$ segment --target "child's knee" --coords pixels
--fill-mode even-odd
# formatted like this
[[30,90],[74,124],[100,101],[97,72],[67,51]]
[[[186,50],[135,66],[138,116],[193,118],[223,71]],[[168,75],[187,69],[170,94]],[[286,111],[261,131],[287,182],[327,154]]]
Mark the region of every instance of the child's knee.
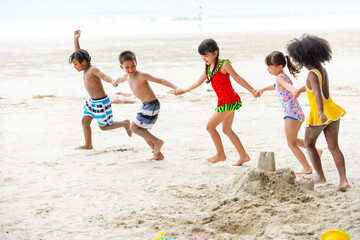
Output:
[[225,135],[229,135],[233,133],[233,132],[232,128],[223,128],[222,130]]
[[83,116],[82,121],[82,125],[85,126],[90,126],[92,119],[91,117],[87,116]]
[[292,141],[288,140],[287,143],[288,147],[291,148],[298,147],[297,141],[295,140],[296,141],[290,140]]
[[108,125],[103,125],[105,126],[98,125],[101,130],[104,131],[109,130]]
[[312,148],[316,149],[315,144],[317,142],[310,141],[306,139],[304,139],[304,142],[306,149],[311,149]]
[[340,150],[338,145],[336,144],[328,144],[328,148],[331,153],[334,154],[338,152],[340,151],[338,150]]
[[132,123],[131,122],[130,128],[132,132],[136,132],[139,128],[136,124]]
[[213,131],[215,129],[212,125],[208,124],[206,126],[206,130],[209,132]]

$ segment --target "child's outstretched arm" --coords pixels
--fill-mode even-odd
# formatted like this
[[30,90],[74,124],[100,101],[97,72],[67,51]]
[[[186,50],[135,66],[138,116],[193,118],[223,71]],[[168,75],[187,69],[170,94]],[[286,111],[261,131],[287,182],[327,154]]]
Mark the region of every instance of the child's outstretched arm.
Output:
[[255,89],[255,92],[258,96],[259,98],[263,93],[265,91],[275,90],[275,86],[274,85],[270,85],[259,89]]
[[181,90],[181,89],[178,91],[176,91],[176,95],[180,95],[190,91],[197,88],[198,87],[207,79],[206,73],[204,71],[196,82],[195,82],[187,88],[185,90]]
[[115,84],[113,83],[115,82],[113,78],[105,74],[97,68],[96,67],[92,67],[94,68],[91,68],[91,73],[96,76],[105,81],[111,84]]
[[80,30],[76,30],[75,32],[74,30],[74,45],[75,51],[79,50],[80,49],[79,38],[81,34],[81,31]]
[[112,86],[117,87],[118,85],[119,84],[120,84],[126,81],[128,79],[125,77],[119,77],[111,83],[114,85]]
[[143,73],[146,80],[160,84],[166,86],[175,90],[175,91],[179,89],[177,86],[168,81],[164,79],[159,78],[149,75],[151,74]]
[[327,120],[327,118],[324,112],[322,97],[320,86],[317,75],[315,73],[311,72],[309,72],[307,80],[308,80],[315,96],[315,100],[318,108],[318,115],[316,115],[320,118],[321,122],[321,123],[325,123]]
[[294,97],[297,98],[299,97],[301,93],[306,91],[305,88],[305,86],[302,87],[298,89],[294,92]]
[[283,76],[278,76],[277,79],[277,84],[278,86],[282,86],[287,90],[293,93],[295,93],[295,92],[297,89],[291,84],[287,82]]
[[255,97],[256,97],[255,93],[255,89],[246,81],[239,75],[236,72],[233,68],[231,64],[224,60],[223,67],[226,73],[229,73],[237,83],[246,89]]

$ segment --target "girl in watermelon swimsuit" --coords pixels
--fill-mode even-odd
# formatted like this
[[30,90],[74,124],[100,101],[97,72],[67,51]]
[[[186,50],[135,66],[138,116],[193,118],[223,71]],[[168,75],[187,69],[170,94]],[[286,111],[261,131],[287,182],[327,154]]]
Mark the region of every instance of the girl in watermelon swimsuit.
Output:
[[198,87],[204,82],[211,83],[212,86],[218,98],[218,103],[214,113],[207,124],[206,129],[210,134],[216,148],[217,153],[213,156],[207,159],[209,162],[214,163],[221,161],[225,161],[226,157],[220,136],[216,129],[219,124],[222,123],[223,132],[227,135],[235,147],[239,154],[239,160],[233,165],[238,166],[250,160],[249,156],[246,152],[239,138],[232,129],[232,125],[234,117],[235,110],[238,110],[242,105],[240,97],[234,90],[230,81],[230,75],[238,83],[256,97],[256,94],[253,87],[235,72],[229,60],[219,59],[219,48],[216,42],[212,39],[206,39],[198,46],[198,51],[205,63],[205,70],[196,82],[184,90],[177,90],[174,94],[179,95],[188,92]]

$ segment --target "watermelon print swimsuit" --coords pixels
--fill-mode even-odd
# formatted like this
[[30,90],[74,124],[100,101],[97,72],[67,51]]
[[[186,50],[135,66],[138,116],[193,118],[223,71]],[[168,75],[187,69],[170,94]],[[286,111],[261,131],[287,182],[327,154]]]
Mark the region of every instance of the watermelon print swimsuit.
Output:
[[222,65],[224,61],[228,61],[231,65],[231,62],[227,59],[223,59],[213,72],[209,71],[210,65],[208,69],[208,75],[211,79],[211,84],[218,98],[218,103],[216,109],[215,107],[215,111],[220,112],[237,110],[243,105],[239,96],[234,90],[231,84],[230,77],[228,73],[224,74],[220,71]]

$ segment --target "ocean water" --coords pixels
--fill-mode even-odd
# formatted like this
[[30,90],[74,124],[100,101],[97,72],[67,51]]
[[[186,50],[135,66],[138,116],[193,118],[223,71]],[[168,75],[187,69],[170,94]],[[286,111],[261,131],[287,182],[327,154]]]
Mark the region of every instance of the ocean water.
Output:
[[[86,95],[81,78],[81,73],[77,73],[67,61],[73,50],[73,30],[82,29],[81,46],[89,51],[96,65],[106,73],[114,77],[122,73],[118,65],[117,56],[121,50],[130,49],[137,53],[141,70],[173,81],[180,86],[190,84],[202,72],[203,64],[197,53],[197,46],[205,36],[216,37],[224,57],[231,59],[239,73],[256,86],[261,86],[269,77],[263,62],[264,56],[275,49],[283,51],[288,40],[294,37],[299,37],[298,32],[319,34],[322,30],[341,29],[347,31],[347,35],[335,34],[320,35],[330,41],[333,48],[334,57],[328,68],[330,74],[336,79],[345,79],[331,83],[345,85],[345,89],[355,89],[358,95],[358,80],[352,76],[352,69],[356,69],[360,48],[360,43],[358,34],[360,18],[360,0],[345,0],[341,2],[333,0],[310,0],[298,1],[276,0],[272,1],[262,0],[253,1],[235,0],[184,0],[180,1],[164,0],[153,0],[149,1],[137,0],[128,1],[118,0],[80,0],[76,1],[64,0],[60,1],[50,0],[0,0],[0,71],[2,75],[0,82],[0,96],[4,98],[15,98],[31,97],[38,94],[71,95]],[[199,20],[200,5],[202,10],[202,21]],[[107,91],[119,91],[111,88],[107,85]],[[286,30],[296,30],[294,35]],[[276,34],[271,31],[282,31]]]
[[135,0],[131,1],[119,0],[80,0],[76,1],[64,0],[60,1],[54,0],[34,0],[30,1],[24,0],[0,0],[0,39],[13,39],[50,38],[67,36],[72,33],[74,29],[81,29],[89,35],[97,36],[120,35],[148,35],[221,32],[266,31],[316,29],[359,28],[360,16],[360,1],[352,0],[337,1],[333,0],[310,0],[298,1],[276,0],[272,1],[262,0],[253,1],[237,0],[183,0],[179,1],[167,0]]

